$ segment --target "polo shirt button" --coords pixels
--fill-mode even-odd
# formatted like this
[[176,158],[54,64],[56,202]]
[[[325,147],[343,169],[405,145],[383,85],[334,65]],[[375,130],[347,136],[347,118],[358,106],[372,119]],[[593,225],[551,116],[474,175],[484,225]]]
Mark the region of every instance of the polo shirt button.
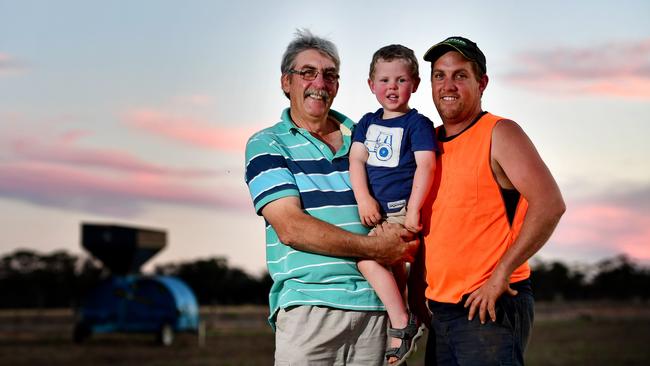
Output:
[[321,144],[320,147],[321,150],[324,149],[325,146]]

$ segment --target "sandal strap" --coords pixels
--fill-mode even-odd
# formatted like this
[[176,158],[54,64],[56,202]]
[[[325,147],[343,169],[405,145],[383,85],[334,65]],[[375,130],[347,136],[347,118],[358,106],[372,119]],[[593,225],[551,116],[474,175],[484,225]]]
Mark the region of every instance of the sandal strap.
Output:
[[390,328],[387,330],[388,336],[401,339],[410,339],[417,334],[418,330],[417,320],[414,314],[410,313],[409,316],[409,320],[406,327],[402,328]]
[[395,365],[401,364],[405,361],[405,357],[413,351],[415,347],[415,339],[420,331],[420,327],[417,326],[417,319],[414,314],[410,313],[409,316],[409,320],[406,327],[399,329],[389,328],[387,332],[389,336],[396,338],[402,339],[399,347],[389,349],[384,353],[387,360],[393,357],[397,358],[398,360]]
[[400,353],[399,351],[401,347],[399,348],[391,348],[386,351],[385,354],[386,359],[388,359],[391,357],[402,358],[400,357]]
[[417,328],[413,329],[416,331],[412,331],[411,329],[402,328],[404,329],[399,329],[389,328],[387,332],[390,337],[402,339],[411,339],[416,332],[417,332]]

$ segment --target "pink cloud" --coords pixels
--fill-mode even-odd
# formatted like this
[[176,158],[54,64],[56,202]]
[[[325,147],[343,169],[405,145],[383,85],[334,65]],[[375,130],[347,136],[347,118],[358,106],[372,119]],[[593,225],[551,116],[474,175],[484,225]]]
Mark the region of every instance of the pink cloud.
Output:
[[7,76],[11,76],[18,75],[24,73],[27,68],[25,64],[17,59],[11,55],[4,53],[0,53],[0,77]]
[[622,78],[618,81],[614,80],[604,80],[599,82],[595,82],[585,86],[581,89],[586,93],[591,94],[616,96],[618,97],[634,99],[650,99],[650,78],[639,78],[635,79],[631,78]]
[[18,159],[53,163],[57,163],[114,170],[120,172],[127,172],[141,174],[151,174],[165,176],[190,178],[203,177],[213,177],[219,174],[215,171],[196,169],[177,169],[145,162],[137,158],[128,152],[111,149],[89,148],[77,146],[76,142],[90,133],[80,129],[66,132],[57,138],[41,139],[34,137],[16,137],[10,140],[10,149]]
[[567,94],[584,94],[619,97],[645,100],[650,99],[650,39],[643,40],[600,44],[581,48],[560,48],[525,52],[517,55],[517,66],[519,70],[511,72],[506,78],[511,82],[526,87],[549,92]]
[[211,149],[226,151],[240,152],[244,150],[246,141],[257,129],[250,127],[227,127],[215,126],[202,119],[183,116],[176,116],[170,113],[149,109],[138,109],[127,113],[125,117],[125,122],[129,125],[172,140],[195,146]]
[[0,125],[0,197],[18,200],[44,206],[80,210],[93,213],[109,213],[124,216],[137,214],[146,203],[161,203],[234,210],[251,210],[250,200],[242,183],[233,187],[231,182],[242,182],[240,177],[234,178],[226,167],[219,170],[188,167],[175,167],[165,163],[153,163],[140,158],[129,151],[112,148],[95,147],[84,140],[94,133],[86,129],[75,129],[61,130],[60,124],[55,127],[36,131],[31,124],[19,123],[24,117],[5,114],[12,123]]
[[138,212],[143,204],[150,202],[166,203],[241,210],[250,209],[250,205],[244,193],[240,194],[226,190],[197,188],[185,183],[179,183],[153,175],[123,175],[118,177],[86,172],[70,167],[36,162],[22,163],[0,163],[0,195],[7,197],[28,201],[40,205],[77,209],[93,212],[127,215],[132,215]]
[[71,144],[75,143],[83,138],[92,134],[92,132],[87,130],[84,130],[76,129],[74,130],[69,130],[63,133],[60,137],[61,142],[65,144]]
[[608,256],[624,253],[635,259],[646,261],[650,259],[650,216],[645,205],[648,199],[648,189],[634,192],[630,190],[624,200],[612,194],[611,200],[596,197],[578,202],[569,202],[567,211],[553,236],[553,243],[568,251],[581,252],[586,255],[590,253]]

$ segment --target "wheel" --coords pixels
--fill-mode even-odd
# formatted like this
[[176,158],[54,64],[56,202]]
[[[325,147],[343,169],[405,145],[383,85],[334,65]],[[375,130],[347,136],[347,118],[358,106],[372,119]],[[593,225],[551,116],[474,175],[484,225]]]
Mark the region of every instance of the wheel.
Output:
[[158,343],[163,346],[168,347],[166,346],[171,346],[174,340],[174,331],[172,327],[169,323],[165,323],[160,329],[158,333]]
[[76,343],[82,343],[89,338],[92,332],[92,331],[89,325],[83,322],[82,322],[75,324],[73,331],[73,341]]

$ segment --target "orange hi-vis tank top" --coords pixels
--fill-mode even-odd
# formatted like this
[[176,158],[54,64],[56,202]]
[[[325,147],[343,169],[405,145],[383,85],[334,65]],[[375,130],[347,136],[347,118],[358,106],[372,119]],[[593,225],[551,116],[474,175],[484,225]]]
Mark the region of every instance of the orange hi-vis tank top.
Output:
[[[520,196],[511,226],[509,221],[501,189],[494,178],[490,164],[492,131],[497,122],[503,118],[486,113],[473,125],[448,141],[439,141],[440,152],[437,157],[435,179],[431,194],[423,208],[422,217],[425,224],[424,236],[427,289],[425,293],[427,298],[438,302],[459,303],[463,295],[471,293],[485,283],[508,248],[512,245],[519,233],[528,207],[527,201]],[[523,280],[531,276],[527,261],[513,272],[510,279],[511,283]]]

